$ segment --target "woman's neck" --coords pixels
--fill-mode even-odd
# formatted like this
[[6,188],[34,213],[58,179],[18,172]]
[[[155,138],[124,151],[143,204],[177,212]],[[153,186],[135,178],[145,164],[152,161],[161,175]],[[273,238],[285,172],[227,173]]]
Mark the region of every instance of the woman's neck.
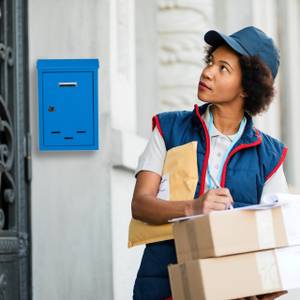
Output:
[[214,125],[219,131],[225,135],[231,135],[236,133],[239,129],[240,124],[244,116],[244,112],[242,108],[237,109],[233,109],[232,107],[222,105],[214,104],[211,107],[212,112],[214,121]]

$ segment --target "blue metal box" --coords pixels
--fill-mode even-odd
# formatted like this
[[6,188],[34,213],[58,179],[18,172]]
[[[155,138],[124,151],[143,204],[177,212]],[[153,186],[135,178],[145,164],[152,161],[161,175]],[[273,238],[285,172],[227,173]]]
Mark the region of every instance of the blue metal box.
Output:
[[39,118],[39,146],[41,151],[58,150],[94,150],[98,149],[98,73],[99,63],[98,59],[45,59],[37,61],[38,77]]

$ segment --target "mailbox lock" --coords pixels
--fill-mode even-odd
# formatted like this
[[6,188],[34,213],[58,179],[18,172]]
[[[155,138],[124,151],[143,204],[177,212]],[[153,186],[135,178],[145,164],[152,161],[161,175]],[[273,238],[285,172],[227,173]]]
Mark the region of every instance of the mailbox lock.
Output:
[[48,112],[55,112],[55,106],[49,106],[48,108]]

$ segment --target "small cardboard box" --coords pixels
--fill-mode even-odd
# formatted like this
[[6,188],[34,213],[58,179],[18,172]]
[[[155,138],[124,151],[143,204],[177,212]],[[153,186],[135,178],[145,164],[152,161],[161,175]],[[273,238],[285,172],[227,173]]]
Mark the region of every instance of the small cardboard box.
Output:
[[261,251],[214,258],[202,259],[190,261],[182,264],[172,265],[168,267],[173,300],[217,300],[232,299],[263,294],[292,289],[300,287],[300,246],[294,246],[277,249]]
[[241,253],[256,251],[294,245],[300,245],[300,200],[295,204],[288,204],[266,209],[236,209],[220,212],[215,212],[184,221],[172,223],[178,264],[189,260],[203,258],[216,257]]

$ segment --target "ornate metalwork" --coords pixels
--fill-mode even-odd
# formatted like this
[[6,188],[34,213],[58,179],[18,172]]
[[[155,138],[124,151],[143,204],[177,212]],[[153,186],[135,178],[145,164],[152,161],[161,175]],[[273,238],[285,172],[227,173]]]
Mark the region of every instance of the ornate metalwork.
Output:
[[4,212],[1,208],[0,210],[0,230],[2,230],[4,226],[5,222],[5,217]]
[[19,243],[17,238],[15,237],[6,237],[4,238],[0,238],[0,254],[9,253],[14,253],[18,252],[20,247],[19,248]]
[[0,208],[4,215],[3,217],[4,223],[1,229],[9,229],[10,225],[9,218],[11,206],[14,202],[15,198],[15,183],[13,178],[11,174],[12,168],[14,161],[14,137],[13,132],[12,123],[9,111],[6,104],[0,95]]
[[0,273],[0,300],[5,300],[5,292],[7,284],[6,273]]
[[31,295],[30,280],[29,210],[28,201],[31,165],[30,148],[30,135],[28,131],[28,109],[26,103],[28,99],[27,33],[27,22],[26,18],[27,0],[0,0],[0,300],[29,300]]
[[28,254],[28,234],[24,232],[20,232],[19,235],[19,256],[27,256]]

